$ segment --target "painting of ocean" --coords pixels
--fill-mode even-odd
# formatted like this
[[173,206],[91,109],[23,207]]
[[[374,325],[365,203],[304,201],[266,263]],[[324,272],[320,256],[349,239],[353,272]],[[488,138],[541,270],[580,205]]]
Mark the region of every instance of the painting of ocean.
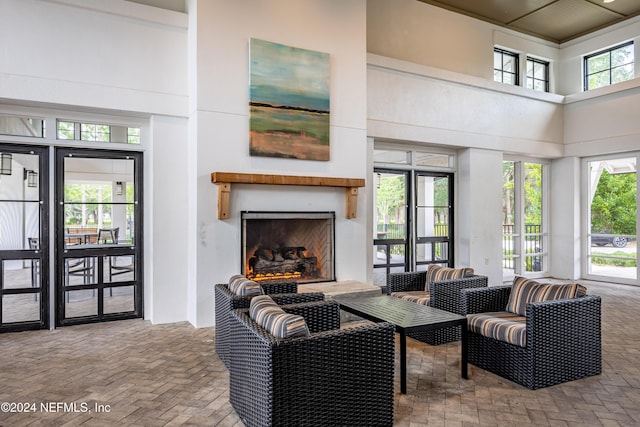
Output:
[[284,45],[256,39],[250,39],[250,78],[249,101],[250,139],[250,155],[256,156],[278,157],[311,160],[328,161],[330,156],[330,61],[329,54]]

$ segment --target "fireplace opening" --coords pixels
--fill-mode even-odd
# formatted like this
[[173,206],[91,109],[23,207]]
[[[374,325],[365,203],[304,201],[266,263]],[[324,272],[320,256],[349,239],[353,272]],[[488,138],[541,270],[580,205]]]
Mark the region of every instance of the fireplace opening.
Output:
[[277,280],[294,280],[300,283],[335,281],[334,241],[335,237],[335,212],[260,212],[242,211],[241,215],[242,229],[242,273],[254,281]]

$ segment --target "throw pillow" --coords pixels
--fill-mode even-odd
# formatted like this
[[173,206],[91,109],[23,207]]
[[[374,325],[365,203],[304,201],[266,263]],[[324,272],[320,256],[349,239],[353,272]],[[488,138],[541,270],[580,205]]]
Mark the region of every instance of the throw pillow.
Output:
[[531,303],[564,299],[569,299],[586,295],[586,288],[578,284],[542,284],[533,280],[518,276],[514,280],[508,302],[505,311],[517,314],[521,316],[526,316],[526,304]]
[[270,296],[266,295],[253,297],[250,304],[249,314],[252,319],[270,333],[277,338],[290,338],[310,335],[309,330],[304,318],[302,316],[286,313],[281,307],[276,304]]
[[448,280],[460,279],[461,278],[470,277],[474,275],[474,269],[466,267],[467,268],[451,268],[439,266],[434,264],[435,265],[430,265],[427,271],[425,286],[425,291],[429,291],[429,285],[434,282]]
[[230,281],[229,287],[230,291],[236,295],[241,296],[252,296],[261,295],[264,293],[262,287],[257,283],[243,276],[237,277],[233,276],[236,278]]

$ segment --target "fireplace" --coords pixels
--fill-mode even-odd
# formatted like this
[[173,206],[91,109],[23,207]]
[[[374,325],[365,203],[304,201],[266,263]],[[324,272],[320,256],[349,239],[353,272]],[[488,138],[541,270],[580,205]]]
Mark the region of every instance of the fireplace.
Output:
[[335,212],[262,212],[242,211],[241,215],[242,229],[242,273],[254,281],[275,280],[294,280],[300,283],[335,281],[334,243],[335,239]]

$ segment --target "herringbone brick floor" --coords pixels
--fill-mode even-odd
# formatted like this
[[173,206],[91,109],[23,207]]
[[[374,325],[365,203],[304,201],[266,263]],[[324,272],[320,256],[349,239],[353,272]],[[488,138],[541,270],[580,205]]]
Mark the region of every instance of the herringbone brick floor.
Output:
[[[126,321],[67,327],[51,331],[24,332],[0,335],[0,402],[11,402],[9,409],[22,412],[8,412],[5,404],[0,412],[0,426],[163,426],[182,425],[205,426],[243,426],[228,402],[228,372],[214,352],[214,330],[210,328],[195,329],[186,323],[155,326],[144,320]],[[470,380],[461,380],[459,372],[459,342],[435,347],[408,339],[408,394],[396,394],[395,425],[411,427],[427,426],[640,426],[640,323],[638,319],[640,288],[583,281],[592,293],[603,297],[603,375],[534,391],[529,390],[470,365]]]

